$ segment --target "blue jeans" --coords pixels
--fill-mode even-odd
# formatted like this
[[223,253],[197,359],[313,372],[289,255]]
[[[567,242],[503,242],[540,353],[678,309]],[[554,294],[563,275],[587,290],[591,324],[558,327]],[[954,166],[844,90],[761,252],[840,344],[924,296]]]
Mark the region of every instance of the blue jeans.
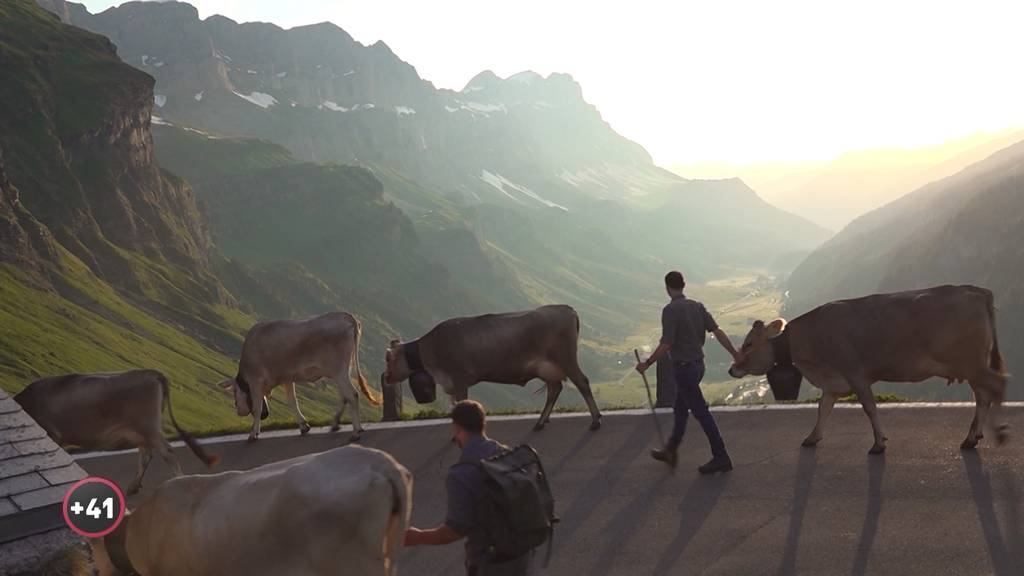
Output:
[[700,424],[710,443],[712,454],[716,457],[726,455],[725,445],[718,428],[700,389],[700,385],[705,372],[705,367],[702,361],[673,364],[673,374],[676,384],[676,396],[673,408],[674,414],[674,428],[665,448],[675,451],[681,442],[685,431],[689,412],[691,412]]

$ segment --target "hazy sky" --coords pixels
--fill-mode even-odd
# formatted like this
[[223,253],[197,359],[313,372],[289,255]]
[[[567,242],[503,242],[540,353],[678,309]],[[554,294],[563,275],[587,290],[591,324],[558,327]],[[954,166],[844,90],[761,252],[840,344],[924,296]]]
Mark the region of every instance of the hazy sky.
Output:
[[[436,86],[460,89],[480,70],[490,69],[503,77],[524,70],[569,72],[582,84],[584,95],[619,132],[643,144],[660,164],[709,162],[800,161],[831,158],[847,150],[883,146],[918,146],[980,131],[1024,125],[1024,80],[1019,39],[1024,18],[1024,2],[819,0],[806,2],[638,0],[619,2],[587,0],[520,0],[516,2],[481,0],[193,0],[203,18],[218,12],[239,21],[268,21],[287,27],[330,20],[367,45],[381,39]],[[84,0],[92,12],[121,1]]]

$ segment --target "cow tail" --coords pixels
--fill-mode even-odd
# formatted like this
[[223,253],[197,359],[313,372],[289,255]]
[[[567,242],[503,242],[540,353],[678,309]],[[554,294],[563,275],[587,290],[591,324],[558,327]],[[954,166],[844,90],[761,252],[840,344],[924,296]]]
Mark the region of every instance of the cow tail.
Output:
[[359,354],[362,332],[361,322],[353,316],[355,337],[355,347],[353,355],[359,387],[362,393],[371,404],[375,406],[380,406],[382,402],[380,396],[369,387],[367,379],[362,375],[359,358]]
[[210,468],[214,467],[220,460],[218,455],[208,453],[197,440],[181,428],[174,417],[170,394],[170,389],[169,382],[164,375],[158,373],[158,378],[161,384],[164,403],[167,407],[168,413],[173,426],[181,438],[193,453]]
[[407,528],[411,510],[410,502],[408,500],[409,492],[404,489],[411,480],[408,471],[399,470],[398,478],[390,477],[389,482],[392,494],[392,506],[389,512],[389,519],[385,535],[384,552],[387,564],[387,574],[391,576],[397,573],[394,560],[398,549],[402,544],[403,538]]
[[990,291],[987,295],[987,309],[992,332],[993,342],[990,354],[990,363],[989,367],[994,373],[1003,378],[1010,377],[999,347],[995,314],[994,297]]

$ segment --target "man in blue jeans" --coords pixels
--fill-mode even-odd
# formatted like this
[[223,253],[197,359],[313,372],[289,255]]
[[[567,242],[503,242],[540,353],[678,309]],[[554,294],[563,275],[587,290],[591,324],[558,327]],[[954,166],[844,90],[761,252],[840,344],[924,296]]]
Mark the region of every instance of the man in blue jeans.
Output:
[[703,349],[706,333],[713,333],[720,345],[729,352],[738,364],[741,360],[741,355],[734,347],[729,338],[719,327],[702,303],[684,297],[685,280],[679,271],[671,271],[665,277],[666,290],[671,300],[662,310],[662,337],[659,345],[649,358],[636,366],[636,370],[642,374],[666,353],[670,354],[674,379],[677,387],[675,402],[673,408],[675,421],[673,431],[664,448],[652,451],[652,457],[675,468],[677,460],[677,449],[684,435],[689,412],[693,413],[708,438],[712,453],[712,460],[698,468],[702,474],[731,471],[732,464],[717,426],[699,387],[705,371]]

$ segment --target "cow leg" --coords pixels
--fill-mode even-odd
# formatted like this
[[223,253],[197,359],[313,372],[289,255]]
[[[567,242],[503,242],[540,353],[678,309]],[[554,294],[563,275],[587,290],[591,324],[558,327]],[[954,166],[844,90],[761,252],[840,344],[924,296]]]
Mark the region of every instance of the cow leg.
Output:
[[570,372],[569,377],[572,382],[582,395],[588,406],[592,419],[590,430],[596,430],[600,428],[601,424],[601,415],[590,387],[590,382],[587,376],[577,367],[575,370]]
[[546,381],[547,397],[545,406],[538,421],[534,427],[534,431],[541,431],[549,421],[552,410],[563,388],[562,381]]
[[[983,377],[983,382],[978,388],[985,387],[989,401],[990,416],[993,422],[993,426],[997,445],[1003,445],[1009,440],[1009,424],[1003,419],[1002,412],[1002,403],[1004,399],[1007,380],[1006,376],[992,371],[988,371]],[[983,430],[983,421],[979,425],[979,431]]]
[[874,437],[874,443],[868,454],[876,455],[884,453],[886,449],[886,438],[882,431],[877,407],[870,386],[854,386],[853,388],[863,408],[871,423]]
[[984,425],[987,418],[991,401],[985,391],[980,389],[975,389],[974,392],[976,403],[976,412],[967,436],[960,446],[961,450],[971,450],[975,448],[980,440],[983,436]]
[[257,394],[256,390],[262,391],[264,387],[260,386],[258,388],[254,387],[252,389],[253,391],[251,395],[251,413],[253,420],[253,422],[248,440],[248,442],[252,442],[257,441],[260,433],[263,396]]
[[830,415],[839,396],[836,392],[823,391],[818,407],[818,415],[815,427],[807,438],[803,439],[802,446],[809,447],[815,446],[822,440],[825,423]]
[[310,431],[310,426],[301,411],[298,404],[295,386],[295,382],[289,382],[282,385],[286,394],[287,401],[291,407],[296,420],[300,427],[300,435],[305,435]]
[[340,428],[340,419],[347,405],[350,410],[353,427],[353,433],[350,439],[351,442],[355,442],[360,439],[364,431],[361,422],[359,396],[351,381],[347,363],[340,372],[336,375],[334,379],[339,392],[340,400],[340,405],[339,409],[336,413],[332,430],[336,430]]
[[137,474],[133,482],[127,490],[127,495],[137,494],[142,487],[142,479],[152,459],[152,452],[147,446],[143,445],[139,447],[139,461]]
[[169,442],[161,436],[157,443],[156,450],[161,458],[172,470],[173,474],[175,477],[183,475],[183,471],[177,459]]

